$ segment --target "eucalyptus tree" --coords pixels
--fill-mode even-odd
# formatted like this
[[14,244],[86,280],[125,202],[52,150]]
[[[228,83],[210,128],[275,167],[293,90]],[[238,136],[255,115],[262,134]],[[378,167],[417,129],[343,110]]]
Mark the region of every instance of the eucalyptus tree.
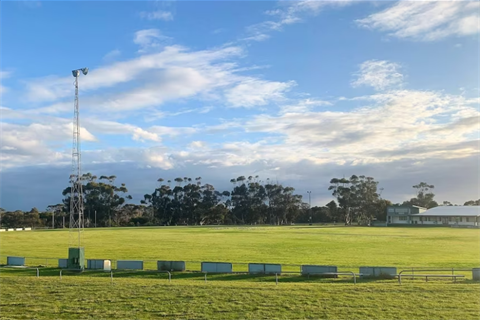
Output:
[[[126,200],[132,200],[131,196],[126,194],[128,190],[123,182],[120,186],[114,185],[116,176],[102,176],[97,180],[97,176],[87,173],[80,178],[83,185],[84,214],[87,227],[92,225],[92,221],[96,215],[97,225],[109,226],[111,223],[112,213],[114,216],[114,221],[116,218],[117,210],[126,203]],[[71,187],[68,187],[63,190],[62,194],[64,197],[63,202],[66,212],[68,213],[70,209],[70,199]]]
[[425,182],[420,182],[419,184],[412,186],[416,191],[416,197],[412,198],[408,201],[404,201],[402,205],[407,206],[411,206],[413,205],[423,207],[429,209],[438,206],[438,203],[434,200],[435,194],[430,190],[434,189],[434,185],[431,185]]
[[378,182],[371,177],[352,175],[349,179],[343,178],[332,178],[328,190],[333,190],[332,195],[336,197],[341,213],[346,224],[351,224],[354,219],[359,223],[364,224],[369,224],[373,218],[376,209],[380,200],[379,194],[377,191]]

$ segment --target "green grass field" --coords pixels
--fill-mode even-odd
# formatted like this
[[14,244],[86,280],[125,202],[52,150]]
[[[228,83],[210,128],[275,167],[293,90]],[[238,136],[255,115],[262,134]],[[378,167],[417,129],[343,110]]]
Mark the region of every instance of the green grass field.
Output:
[[390,283],[362,283],[355,286],[351,284],[284,283],[277,286],[273,283],[239,282],[229,282],[175,281],[170,284],[164,280],[117,279],[112,286],[108,279],[97,279],[77,277],[66,277],[62,280],[45,278],[9,277],[1,277],[1,285],[0,317],[6,319],[20,318],[29,319],[156,319],[160,318],[173,319],[229,319],[233,318],[268,319],[304,319],[468,319],[478,319],[480,315],[479,285],[472,284],[432,283],[411,283],[400,286]]
[[[289,264],[323,264],[349,268],[367,265],[379,265],[403,267],[477,267],[480,263],[480,229],[430,228],[393,228],[292,226],[286,227],[220,227],[182,227],[86,229],[84,235],[87,259],[150,259],[198,261],[251,262],[267,262]],[[1,254],[31,257],[67,258],[69,235],[67,230],[48,231],[0,232]]]
[[[32,270],[12,270],[0,269],[0,318],[52,319],[151,318],[191,319],[266,318],[296,319],[300,318],[359,319],[480,319],[480,284],[467,279],[453,283],[449,280],[405,280],[401,286],[394,280],[362,280],[354,286],[350,278],[328,279],[306,279],[296,275],[282,275],[277,287],[274,277],[225,275],[211,276],[206,284],[202,274],[174,274],[170,284],[164,274],[149,274],[141,273],[116,275],[112,284],[108,275],[103,273],[76,275],[66,274],[61,281],[56,270],[42,269],[40,278],[35,278]],[[127,228],[86,230],[84,235],[87,258],[204,261],[217,261],[237,263],[262,262],[289,264],[315,264],[336,265],[342,270],[358,271],[358,267],[371,265],[404,267],[440,267],[471,268],[480,266],[480,230],[445,228],[383,228],[320,226],[252,227],[209,227]],[[69,236],[67,230],[54,231],[4,232],[0,234],[0,247],[2,258],[8,255],[49,258],[66,258]]]

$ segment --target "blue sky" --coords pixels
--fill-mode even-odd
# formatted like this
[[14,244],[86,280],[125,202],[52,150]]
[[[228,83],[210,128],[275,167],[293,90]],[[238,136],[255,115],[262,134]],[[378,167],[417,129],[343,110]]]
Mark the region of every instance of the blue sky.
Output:
[[436,184],[437,200],[461,203],[478,197],[479,71],[479,2],[452,2],[266,1],[84,2],[5,2],[1,2],[0,119],[0,206],[9,210],[39,208],[59,202],[69,174],[74,87],[70,70],[87,66],[91,72],[80,80],[83,168],[97,174],[116,174],[120,182],[125,182],[137,203],[144,193],[151,192],[158,177],[200,176],[220,189],[230,189],[229,180],[240,175],[257,175],[291,185],[301,194],[312,189],[312,203],[320,205],[329,201],[328,182],[333,177],[364,173],[380,181],[384,197],[400,202],[413,196],[411,186],[421,181]]

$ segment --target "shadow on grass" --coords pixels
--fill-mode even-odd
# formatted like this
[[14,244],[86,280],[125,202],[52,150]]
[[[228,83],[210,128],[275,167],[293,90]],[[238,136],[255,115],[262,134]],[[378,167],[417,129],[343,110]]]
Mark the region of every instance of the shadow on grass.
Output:
[[[276,283],[275,275],[253,274],[207,274],[206,278],[207,282],[214,281],[221,281],[226,282],[230,281],[243,282],[265,282]],[[285,275],[278,275],[278,283],[344,283],[349,283],[353,285],[353,277],[326,278],[319,276]],[[134,271],[127,271],[114,270],[113,275],[113,280],[118,279],[149,279],[168,280],[168,273],[164,272],[158,272],[154,270]],[[36,277],[36,268],[0,268],[0,276],[5,277]],[[108,272],[95,270],[82,272],[63,269],[62,273],[62,277],[79,277],[86,278],[90,277],[105,278],[110,278],[112,273]],[[175,272],[171,274],[171,281],[179,280],[205,281],[205,274],[200,272]],[[357,284],[364,283],[386,283],[395,284],[399,282],[396,278],[391,279],[373,278],[356,278]],[[39,268],[39,277],[54,277],[59,278],[61,269],[55,268]],[[404,276],[402,283],[426,283],[421,279],[411,279]],[[470,279],[460,279],[456,283],[467,284],[479,284],[479,281],[475,281]],[[428,280],[436,283],[442,280],[434,281]]]

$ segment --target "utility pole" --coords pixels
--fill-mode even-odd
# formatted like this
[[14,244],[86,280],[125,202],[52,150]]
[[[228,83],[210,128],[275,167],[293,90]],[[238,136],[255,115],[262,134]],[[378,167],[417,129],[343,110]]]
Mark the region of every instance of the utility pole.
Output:
[[94,222],[95,225],[95,229],[96,227],[96,210],[94,211],[95,217],[95,224]]
[[52,210],[52,229],[54,229],[54,216],[55,210]]
[[307,192],[309,196],[309,211],[310,215],[309,222],[311,226],[312,223],[312,219],[311,204],[311,191],[307,191]]

